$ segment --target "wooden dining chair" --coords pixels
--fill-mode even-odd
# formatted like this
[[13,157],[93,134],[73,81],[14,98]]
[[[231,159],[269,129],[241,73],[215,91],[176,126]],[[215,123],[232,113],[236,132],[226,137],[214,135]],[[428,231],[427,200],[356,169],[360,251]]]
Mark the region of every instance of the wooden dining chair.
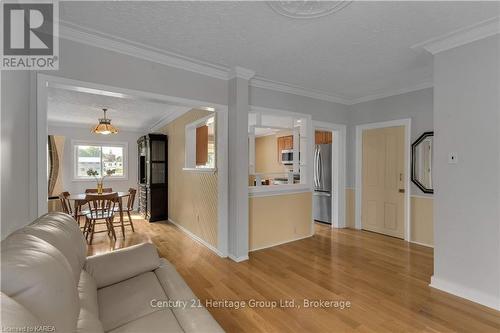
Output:
[[59,193],[59,198],[63,212],[67,214],[69,214],[73,216],[73,212],[71,206],[70,200],[69,199],[70,193],[66,191]]
[[[131,226],[132,232],[136,232],[135,231],[131,216],[131,211],[133,211],[134,204],[137,191],[137,190],[133,188],[129,188],[128,192],[127,201],[126,207],[122,207],[122,214],[126,212],[127,216],[128,216],[128,220],[126,224],[124,223],[123,219],[122,219],[113,225],[116,227],[121,227],[123,237],[125,238],[125,226]],[[120,208],[116,206],[116,213],[120,213]]]
[[[71,201],[69,200],[70,194],[68,191],[64,191],[59,194],[59,198],[63,212],[70,215],[74,217],[74,211],[71,205]],[[85,203],[83,203],[79,201],[75,201],[75,205],[74,209],[76,210],[77,222],[80,227],[80,221],[81,217],[85,217],[85,216],[88,211],[82,208]]]
[[[92,193],[98,193],[98,190],[95,188],[89,188],[85,190],[86,195],[87,194]],[[113,192],[112,188],[103,188],[103,193],[109,193]]]
[[[109,237],[113,237],[116,241],[116,235],[114,231],[113,224],[114,215],[116,208],[118,205],[118,193],[111,193],[99,195],[91,193],[86,195],[86,201],[89,205],[89,213],[86,214],[86,218],[84,232],[85,237],[88,241],[89,245],[92,244],[93,238],[95,233],[107,232]],[[106,230],[95,231],[95,226],[103,223],[106,227]]]

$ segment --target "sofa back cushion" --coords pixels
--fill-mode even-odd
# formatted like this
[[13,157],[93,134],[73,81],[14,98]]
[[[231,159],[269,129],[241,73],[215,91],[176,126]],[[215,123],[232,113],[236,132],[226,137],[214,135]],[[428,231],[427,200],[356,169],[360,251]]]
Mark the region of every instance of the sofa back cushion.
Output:
[[84,269],[94,278],[97,288],[102,288],[136,276],[144,272],[152,271],[160,265],[160,260],[155,246],[150,243],[142,243],[136,245],[130,246],[119,250],[104,254],[91,256],[87,258]]
[[15,232],[20,233],[29,234],[41,239],[49,243],[58,249],[65,257],[71,267],[75,282],[77,286],[82,269],[86,259],[86,241],[76,221],[70,215],[63,213],[49,213],[40,217],[29,225]]
[[71,332],[75,331],[80,308],[77,289],[71,267],[67,260],[59,250],[47,242],[32,235],[20,233],[14,233],[1,242],[1,291],[28,310],[45,325],[54,325],[57,332]]
[[[2,330],[8,332],[8,331],[15,332],[17,328],[22,328],[24,327],[32,329],[36,327],[40,327],[42,325],[40,320],[37,318],[24,307],[13,299],[3,293],[0,293],[0,301],[1,317],[2,321],[1,326],[2,326]],[[36,330],[31,330],[34,332]]]

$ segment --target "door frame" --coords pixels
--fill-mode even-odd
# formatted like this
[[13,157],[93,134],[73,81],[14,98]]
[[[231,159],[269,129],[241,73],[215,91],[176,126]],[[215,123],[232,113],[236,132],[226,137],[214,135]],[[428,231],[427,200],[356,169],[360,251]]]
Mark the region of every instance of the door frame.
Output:
[[411,209],[410,202],[410,171],[411,163],[410,159],[411,139],[411,117],[402,119],[358,125],[356,127],[356,139],[355,143],[356,159],[355,164],[356,168],[355,187],[355,229],[362,229],[361,213],[362,209],[362,148],[363,144],[362,139],[362,134],[364,130],[391,127],[400,126],[404,126],[405,130],[405,141],[404,145],[405,149],[404,157],[405,163],[405,196],[404,201],[405,205],[404,222],[404,240],[409,242],[411,238],[410,213]]
[[[30,190],[36,199],[32,208],[36,217],[48,212],[47,193],[47,160],[46,151],[48,132],[47,87],[86,88],[106,92],[116,93],[126,97],[149,101],[154,100],[196,108],[206,109],[207,105],[214,109],[217,116],[217,143],[218,199],[218,205],[217,248],[203,241],[197,240],[222,257],[228,257],[228,237],[229,233],[228,218],[228,163],[226,157],[228,153],[228,106],[210,102],[165,95],[95,83],[39,73],[32,73],[31,78],[30,128],[34,130],[36,134],[34,140],[30,141],[30,152],[36,156],[35,163],[30,163],[30,174],[37,180],[35,184],[30,183]],[[176,114],[168,118],[169,123],[183,114]],[[152,128],[157,128],[158,124]]]
[[[312,121],[312,133],[311,135],[312,147],[314,147],[315,141],[315,131],[319,130],[332,132],[333,136],[332,153],[332,192],[331,201],[332,199],[331,210],[332,221],[331,228],[346,228],[345,211],[346,201],[345,197],[346,165],[346,125],[319,121]],[[314,216],[313,214],[312,225],[314,228]],[[311,184],[313,184],[312,179],[311,180]]]

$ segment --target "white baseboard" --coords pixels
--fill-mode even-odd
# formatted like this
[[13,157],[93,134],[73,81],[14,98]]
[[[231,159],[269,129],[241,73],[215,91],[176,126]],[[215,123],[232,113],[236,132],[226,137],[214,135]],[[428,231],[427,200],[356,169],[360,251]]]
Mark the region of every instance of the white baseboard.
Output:
[[168,218],[168,221],[175,225],[178,228],[194,240],[203,245],[215,253],[219,256],[224,258],[227,256],[225,256],[216,248],[212,245],[208,243],[187,229],[173,221],[172,219]]
[[434,245],[432,245],[420,242],[414,241],[410,241],[410,243],[412,243],[423,246],[427,247],[434,248]]
[[427,195],[427,196],[415,194],[411,194],[410,197],[415,198],[424,199],[428,199],[433,200],[434,198],[433,196]]
[[300,237],[293,239],[275,243],[257,248],[249,250],[249,252],[251,252],[264,249],[273,247],[296,241],[307,238],[312,237],[314,234],[314,232],[309,235]]
[[462,285],[432,276],[431,279],[430,287],[440,290],[471,301],[485,306],[500,311],[500,297],[496,297],[477,290],[462,286]]
[[236,262],[240,262],[244,261],[249,260],[249,259],[248,255],[239,257],[236,257],[230,254],[227,256],[234,261]]

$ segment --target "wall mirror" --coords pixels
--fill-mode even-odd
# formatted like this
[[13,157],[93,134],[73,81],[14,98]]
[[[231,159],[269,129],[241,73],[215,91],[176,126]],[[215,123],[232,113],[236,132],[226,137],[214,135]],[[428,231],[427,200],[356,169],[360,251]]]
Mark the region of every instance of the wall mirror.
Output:
[[433,193],[432,167],[433,147],[433,132],[431,131],[422,134],[412,145],[412,157],[411,180],[416,185],[425,193]]

